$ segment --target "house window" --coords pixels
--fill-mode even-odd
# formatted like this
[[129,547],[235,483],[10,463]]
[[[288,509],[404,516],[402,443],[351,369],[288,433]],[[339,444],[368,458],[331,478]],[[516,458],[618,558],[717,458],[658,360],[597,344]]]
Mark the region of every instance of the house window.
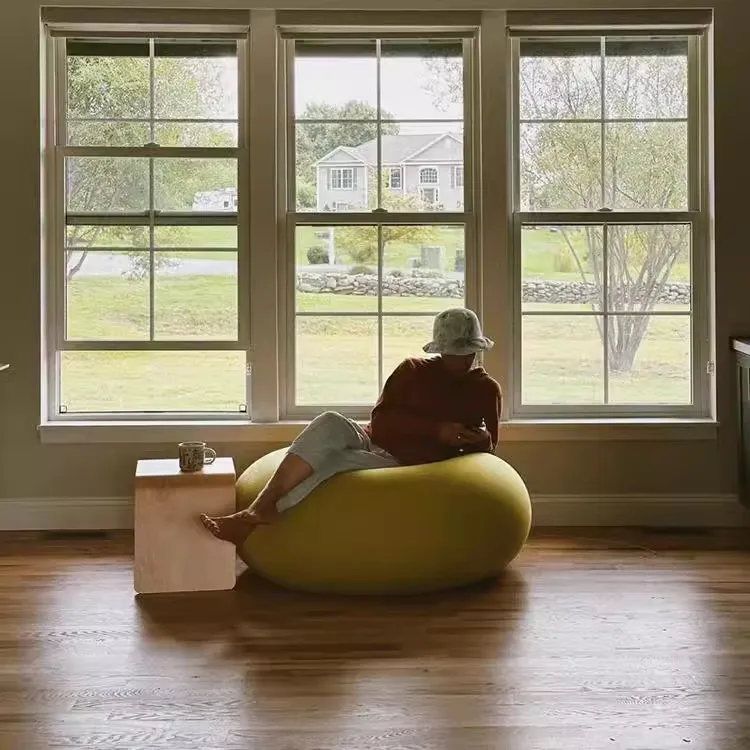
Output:
[[439,175],[437,167],[422,167],[419,171],[419,181],[420,185],[437,185],[439,182]]
[[[431,336],[433,316],[443,309],[468,303],[464,283],[464,260],[474,263],[467,227],[474,221],[471,210],[426,214],[437,211],[437,169],[425,189],[420,185],[420,153],[463,161],[464,145],[461,133],[472,131],[463,108],[474,99],[463,88],[464,57],[473,55],[473,37],[430,40],[430,29],[414,33],[410,40],[367,29],[357,35],[289,37],[286,43],[291,101],[296,103],[289,160],[298,185],[287,186],[289,213],[287,247],[297,268],[296,283],[290,287],[287,318],[295,323],[287,344],[285,416],[300,419],[330,407],[352,416],[367,416],[387,376],[405,356],[418,355]],[[305,185],[332,162],[345,158],[363,164],[362,200],[348,213],[312,213],[298,199],[300,185]],[[335,260],[335,270],[316,276],[306,270],[308,248],[320,244],[319,231],[326,230],[325,248]],[[437,84],[446,65],[459,83],[447,90],[435,85],[425,94],[427,79]],[[343,70],[356,84],[357,100],[353,102],[347,86],[331,87],[323,82],[339,78]],[[326,184],[317,186],[318,195],[325,192]],[[403,170],[386,166],[403,163]],[[337,176],[330,186],[342,184]]]
[[705,95],[703,89],[704,44],[700,33],[657,31],[652,35],[561,31],[559,36],[520,31],[513,38],[515,103],[513,244],[516,296],[514,335],[513,412],[518,415],[680,416],[706,414],[708,405],[706,271],[709,248],[706,230]]
[[426,207],[433,210],[439,205],[439,189],[435,187],[419,187],[419,193],[422,204]]
[[335,190],[352,190],[355,186],[354,169],[350,168],[331,168],[329,173],[330,177],[330,189]]
[[242,41],[182,35],[180,39],[92,36],[89,30],[84,38],[57,36],[49,41],[55,67],[50,98],[60,103],[48,125],[50,214],[56,223],[48,238],[51,269],[48,346],[49,418],[111,415],[237,414],[247,412],[246,352],[248,348],[247,327],[238,313],[248,304],[246,286],[237,282],[248,266],[238,242],[238,216],[228,197],[237,191],[241,116],[238,106],[238,55]]
[[464,188],[464,173],[463,166],[454,166],[452,173],[452,188]]
[[403,186],[402,179],[402,170],[399,166],[395,168],[391,168],[386,171],[386,186],[392,190],[402,190]]

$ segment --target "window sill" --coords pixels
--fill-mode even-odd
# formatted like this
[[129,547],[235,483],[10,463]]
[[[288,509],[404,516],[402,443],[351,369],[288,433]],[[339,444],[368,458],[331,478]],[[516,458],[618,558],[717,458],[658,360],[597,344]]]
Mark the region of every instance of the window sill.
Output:
[[[95,422],[91,421],[44,422],[39,428],[41,442],[47,444],[163,444],[191,440],[199,440],[215,443],[257,443],[282,444],[291,442],[306,425],[306,421],[286,421],[270,423],[255,423],[248,421],[182,421],[176,422],[128,421]],[[529,420],[506,422],[501,425],[500,442],[618,441],[715,440],[718,434],[718,422],[710,420],[675,419],[625,419],[619,420]]]

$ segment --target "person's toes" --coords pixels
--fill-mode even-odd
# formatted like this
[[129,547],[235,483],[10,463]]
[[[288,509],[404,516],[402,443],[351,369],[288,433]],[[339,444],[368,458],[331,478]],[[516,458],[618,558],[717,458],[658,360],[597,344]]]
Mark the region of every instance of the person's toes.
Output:
[[205,514],[201,514],[200,520],[205,529],[215,536],[219,536],[220,529],[218,523],[211,518]]

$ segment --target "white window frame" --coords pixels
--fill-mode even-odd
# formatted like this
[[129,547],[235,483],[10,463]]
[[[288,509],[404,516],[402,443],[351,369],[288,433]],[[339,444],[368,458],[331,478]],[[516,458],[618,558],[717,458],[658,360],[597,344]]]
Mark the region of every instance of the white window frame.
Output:
[[[436,185],[419,185],[419,198],[422,203],[434,206],[438,206],[440,203],[440,188]],[[433,191],[434,195],[434,200],[429,200],[425,197],[426,191]]]
[[[46,78],[45,107],[45,146],[44,169],[46,211],[49,229],[45,234],[46,286],[43,392],[42,425],[90,423],[175,422],[246,422],[250,419],[252,399],[250,377],[246,379],[244,402],[236,412],[184,411],[143,412],[66,412],[61,401],[61,354],[66,351],[241,351],[246,353],[245,368],[250,369],[250,300],[249,211],[243,198],[247,176],[247,94],[248,40],[247,23],[236,25],[237,13],[229,13],[229,23],[218,32],[206,24],[207,16],[198,12],[200,24],[196,23],[194,13],[178,14],[177,19],[188,23],[177,26],[174,12],[165,11],[165,20],[170,19],[169,31],[145,25],[134,31],[128,23],[128,38],[154,39],[197,38],[236,42],[238,75],[238,142],[236,147],[165,147],[149,144],[139,147],[67,146],[66,125],[67,78],[66,40],[72,38],[107,39],[124,35],[117,26],[107,22],[106,11],[92,11],[92,17],[106,17],[99,23],[48,22],[45,27]],[[237,337],[230,340],[154,340],[153,328],[154,277],[151,273],[151,335],[149,340],[70,340],[66,335],[66,227],[75,224],[98,224],[106,225],[179,226],[224,225],[237,226],[237,268],[238,302]],[[66,210],[65,181],[65,158],[77,156],[109,156],[150,158],[200,158],[235,159],[237,163],[237,194],[239,198],[236,209],[194,213],[148,211],[143,214],[68,214]]]
[[[440,184],[440,169],[436,166],[429,165],[427,166],[423,166],[419,168],[419,186],[430,187],[438,187]],[[429,171],[431,174],[434,170],[435,178],[435,182],[425,180],[423,175]]]
[[[329,167],[330,191],[354,191],[354,167]],[[334,185],[334,176],[338,176],[339,186]],[[347,175],[350,183],[347,187],[346,182]]]
[[[509,72],[511,147],[509,181],[510,267],[512,310],[508,320],[510,345],[505,352],[504,368],[507,373],[507,417],[511,420],[658,419],[707,419],[712,417],[713,347],[711,328],[710,260],[712,251],[709,223],[710,196],[709,165],[708,66],[706,28],[703,24],[686,29],[679,21],[680,12],[675,11],[673,24],[663,23],[650,30],[652,35],[672,34],[689,37],[688,70],[688,208],[684,211],[556,211],[530,212],[521,210],[520,193],[520,166],[519,97],[518,87],[521,38],[538,35],[553,37],[561,36],[615,37],[649,33],[641,27],[633,31],[634,23],[628,25],[628,14],[622,11],[611,25],[571,30],[564,25],[566,13],[553,14],[561,25],[558,29],[548,26],[537,30],[528,22],[534,18],[530,11],[507,15],[525,18],[516,30],[511,20],[508,43],[509,59],[507,65]],[[521,286],[522,277],[521,234],[524,225],[633,225],[638,224],[676,223],[690,224],[692,233],[691,264],[692,303],[689,315],[692,323],[691,350],[691,403],[666,405],[643,404],[541,405],[524,404],[522,400],[522,313]]]
[[[465,247],[465,296],[467,305],[481,314],[481,301],[479,283],[477,226],[479,218],[474,203],[478,186],[474,184],[476,150],[474,128],[478,126],[479,109],[473,94],[478,53],[479,25],[472,14],[472,23],[440,25],[431,31],[429,25],[420,24],[407,27],[396,22],[390,32],[387,24],[376,29],[364,16],[361,27],[349,26],[345,32],[323,29],[319,26],[282,28],[285,50],[281,56],[285,73],[284,92],[280,99],[280,124],[279,137],[287,143],[280,181],[287,186],[283,196],[286,209],[286,230],[281,242],[285,260],[284,267],[285,283],[280,316],[286,323],[281,343],[280,369],[285,387],[281,390],[280,415],[285,420],[308,420],[326,409],[333,409],[354,419],[368,419],[373,404],[350,404],[300,405],[296,403],[296,363],[295,344],[296,322],[295,298],[295,237],[297,225],[329,227],[343,225],[378,226],[412,224],[431,224],[463,226]],[[466,173],[464,211],[397,213],[380,210],[337,214],[335,222],[328,213],[296,212],[294,81],[294,39],[308,39],[312,37],[333,41],[338,38],[372,40],[400,38],[433,40],[439,38],[463,40],[464,128],[464,162]],[[382,322],[385,317],[409,315],[403,312],[391,313],[382,311],[382,298],[379,298],[377,312],[362,314],[366,317],[377,317],[379,329],[379,360],[382,356]],[[376,170],[377,191],[386,189],[383,168]],[[384,375],[379,367],[378,389],[382,388]],[[378,263],[378,273],[382,275],[382,257]],[[425,186],[438,190],[438,183]],[[421,316],[431,314],[420,311]]]
[[[397,167],[389,167],[385,187],[395,192],[399,191],[403,191],[403,168],[399,166]],[[394,176],[398,176],[398,185],[393,185],[394,179],[393,181]]]
[[454,165],[452,169],[453,169],[453,186],[455,189],[459,189],[463,188],[464,182],[464,170],[463,165]]

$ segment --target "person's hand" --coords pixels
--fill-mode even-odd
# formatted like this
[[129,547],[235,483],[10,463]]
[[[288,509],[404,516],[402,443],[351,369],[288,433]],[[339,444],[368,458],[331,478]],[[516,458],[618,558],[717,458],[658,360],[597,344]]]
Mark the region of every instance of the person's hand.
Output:
[[471,445],[480,442],[486,438],[488,434],[486,430],[482,429],[471,429],[460,423],[445,422],[440,424],[438,431],[438,439],[443,443],[455,447],[460,447],[464,445]]

